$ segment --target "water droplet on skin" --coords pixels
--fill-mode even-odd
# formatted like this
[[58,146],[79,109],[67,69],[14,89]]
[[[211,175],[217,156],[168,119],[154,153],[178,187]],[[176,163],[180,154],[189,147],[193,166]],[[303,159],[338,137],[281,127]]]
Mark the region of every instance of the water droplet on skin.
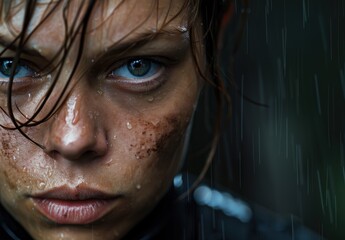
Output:
[[126,124],[128,129],[131,130],[132,128],[132,127],[131,123],[127,122]]
[[93,59],[91,59],[91,62],[94,63],[96,61]]
[[110,159],[109,160],[104,163],[109,166],[113,160],[112,158]]
[[114,140],[118,138],[117,137],[115,134],[113,137]]
[[16,156],[13,156],[13,160],[16,161]]
[[139,190],[141,189],[141,185],[139,184],[135,187]]
[[60,237],[61,240],[64,239],[65,235],[64,237],[64,233],[62,233],[61,232]]
[[51,74],[48,74],[47,77],[48,80],[51,80],[52,77]]
[[103,95],[103,91],[99,89],[98,88],[97,93],[102,96]]
[[155,126],[157,126],[160,122],[160,120],[158,119],[156,120],[151,121],[151,123]]
[[41,190],[43,190],[45,188],[46,184],[47,183],[41,182],[38,184],[38,188]]
[[39,164],[39,166],[40,168],[45,169],[48,167],[45,165],[41,162]]
[[188,30],[186,26],[179,26],[177,27],[180,32],[183,33],[187,32]]
[[153,102],[154,101],[154,97],[150,97],[146,100],[149,102]]

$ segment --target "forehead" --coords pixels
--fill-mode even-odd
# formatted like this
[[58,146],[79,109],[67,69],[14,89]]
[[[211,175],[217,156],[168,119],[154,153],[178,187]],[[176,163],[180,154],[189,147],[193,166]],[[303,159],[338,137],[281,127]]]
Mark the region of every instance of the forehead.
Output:
[[[78,27],[81,23],[85,23],[84,18],[88,19],[87,26],[87,37],[91,40],[90,44],[93,46],[99,45],[106,46],[115,42],[120,42],[124,39],[134,37],[138,34],[149,31],[154,32],[161,31],[162,29],[185,29],[187,24],[188,15],[185,7],[187,1],[181,0],[110,0],[96,1],[88,18],[86,15],[91,1],[76,0],[64,1],[59,1],[39,0],[35,6],[35,10],[32,17],[26,34],[32,34],[27,43],[32,46],[40,46],[42,51],[58,45],[66,39],[66,32],[72,32],[77,33],[81,31]],[[8,1],[9,7],[2,8],[2,15],[0,27],[1,37],[10,40],[20,33],[23,26],[25,12],[25,8],[27,1]]]

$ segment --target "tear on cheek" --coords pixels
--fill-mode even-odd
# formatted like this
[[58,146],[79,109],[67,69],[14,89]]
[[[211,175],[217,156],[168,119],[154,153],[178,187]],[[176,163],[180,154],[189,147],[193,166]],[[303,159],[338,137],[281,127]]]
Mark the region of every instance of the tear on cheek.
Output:
[[139,160],[140,159],[145,159],[151,157],[153,154],[158,155],[166,155],[174,152],[179,144],[183,138],[185,131],[187,124],[188,126],[189,119],[184,119],[184,120],[179,117],[167,117],[160,121],[152,121],[138,120],[136,127],[135,135],[137,138],[134,144],[130,144],[130,151],[134,152],[134,157]]

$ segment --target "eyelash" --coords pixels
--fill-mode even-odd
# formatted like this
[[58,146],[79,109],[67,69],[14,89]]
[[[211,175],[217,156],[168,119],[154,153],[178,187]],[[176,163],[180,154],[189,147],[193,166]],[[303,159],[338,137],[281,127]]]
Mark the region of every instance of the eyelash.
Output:
[[[16,71],[14,74],[13,78],[15,83],[16,79],[20,79],[26,78],[28,77],[33,78],[37,78],[37,74],[35,70],[24,61],[19,61],[16,67]],[[4,59],[0,59],[0,79],[8,79],[7,81],[1,80],[0,81],[0,82],[5,83],[7,83],[10,77],[12,70],[13,59],[9,58],[2,58]],[[10,66],[5,66],[8,64]]]
[[[119,88],[126,91],[137,93],[153,91],[159,87],[164,81],[166,66],[162,61],[155,58],[143,57],[134,57],[127,60],[122,61],[122,64],[118,64],[119,67],[112,67],[112,68],[106,77],[106,81],[111,84],[115,84]],[[17,69],[13,79],[13,84],[23,84],[27,85],[31,84],[30,80],[37,80],[40,76],[32,65],[21,59],[17,65]],[[8,84],[11,73],[11,64],[13,64],[13,58],[0,58],[0,84],[3,85]]]
[[[147,92],[152,91],[160,86],[164,81],[164,73],[166,69],[166,65],[161,61],[155,59],[144,57],[136,57],[125,61],[123,64],[111,71],[107,77],[109,81],[114,83],[120,88],[132,92]],[[143,71],[142,75],[137,76],[132,73],[130,69],[131,67],[135,67],[136,64],[139,67],[147,67],[146,71]]]

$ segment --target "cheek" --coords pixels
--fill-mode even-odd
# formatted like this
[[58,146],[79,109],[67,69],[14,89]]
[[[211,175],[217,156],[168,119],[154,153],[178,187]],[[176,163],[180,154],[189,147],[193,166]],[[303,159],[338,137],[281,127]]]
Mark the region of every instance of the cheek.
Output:
[[40,186],[41,180],[46,174],[44,167],[41,165],[37,154],[41,152],[39,148],[29,142],[17,131],[11,131],[0,129],[1,138],[0,161],[0,180],[2,183],[0,186],[1,195],[0,197],[3,201],[3,198],[10,196],[15,199],[16,193],[31,192],[31,190],[37,186]]
[[152,117],[153,114],[147,114],[136,117],[127,117],[121,132],[119,132],[112,145],[114,157],[110,167],[112,172],[112,181],[121,185],[121,189],[135,197],[136,202],[139,195],[142,202],[144,198],[150,199],[159,198],[167,189],[170,185],[181,164],[182,158],[181,156],[185,138],[186,129],[190,120],[192,109],[184,113],[178,112],[171,112],[167,114]]
[[189,119],[181,120],[179,117],[173,116],[170,117],[166,117],[162,120],[156,121],[136,120],[135,127],[134,135],[137,136],[134,144],[130,144],[129,150],[134,157],[140,161],[140,160],[153,157],[160,158],[169,156],[169,153],[172,153],[176,148],[183,137],[185,126]]

